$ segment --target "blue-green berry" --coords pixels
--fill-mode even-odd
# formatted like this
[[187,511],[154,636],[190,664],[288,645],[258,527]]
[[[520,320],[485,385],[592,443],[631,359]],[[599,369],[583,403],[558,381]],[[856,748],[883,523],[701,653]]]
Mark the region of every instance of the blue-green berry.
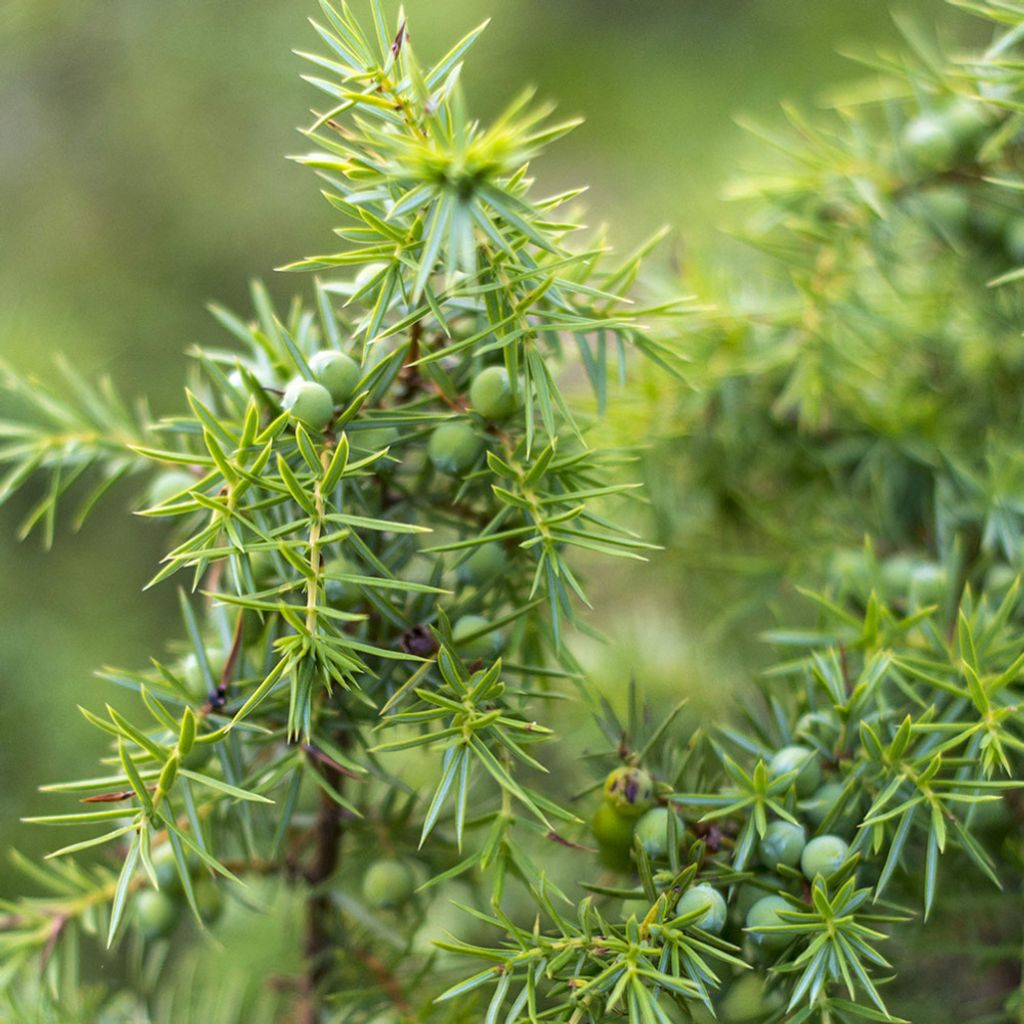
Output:
[[801,868],[806,878],[812,881],[819,875],[827,878],[834,874],[848,857],[849,845],[842,838],[829,834],[812,838],[804,848],[801,858]]
[[671,821],[675,820],[675,835],[677,845],[683,834],[683,826],[675,812],[665,807],[658,806],[646,811],[637,822],[635,834],[649,857],[653,859],[665,858],[669,853]]
[[[215,743],[200,743],[196,742],[187,755],[181,758],[181,766],[190,771],[204,772],[214,752]],[[195,854],[189,853],[188,858],[194,858]],[[195,865],[198,867],[198,860]]]
[[[179,675],[191,698],[198,703],[206,702],[212,688],[202,669],[195,653],[189,653],[182,659],[179,669]],[[219,647],[206,648],[205,653],[211,679],[214,687],[219,683],[227,663],[227,653]]]
[[809,796],[819,786],[821,775],[817,754],[810,748],[798,745],[782,747],[772,758],[768,766],[770,776],[774,779],[793,771],[798,771],[794,783],[798,796]]
[[725,925],[727,913],[725,899],[717,889],[705,883],[701,883],[692,887],[682,894],[676,905],[676,916],[682,916],[703,909],[703,913],[692,922],[693,926],[712,933],[721,932]]
[[469,424],[461,422],[443,424],[434,430],[428,443],[428,457],[437,470],[452,475],[464,473],[474,465],[484,448],[484,441]]
[[741,919],[745,919],[751,907],[761,899],[768,895],[774,895],[786,888],[786,884],[779,876],[772,874],[767,874],[746,882],[740,885],[737,891],[734,905],[738,915]]
[[452,625],[452,638],[456,649],[460,656],[469,661],[483,660],[492,661],[500,655],[504,643],[502,635],[488,619],[478,615],[464,615]]
[[[353,430],[347,434],[354,460],[362,460],[375,453],[390,449],[400,437],[398,430],[393,427],[373,427],[368,429]],[[383,473],[394,467],[394,450],[385,455],[380,455],[369,466],[379,473]]]
[[719,1008],[724,1020],[737,1024],[761,1019],[780,1005],[779,997],[774,993],[766,995],[765,990],[767,980],[763,975],[752,972],[745,972],[737,977],[730,986]]
[[196,904],[201,922],[206,926],[214,924],[222,916],[224,908],[224,900],[220,885],[208,878],[204,878],[195,884],[194,893]]
[[631,916],[635,916],[638,921],[643,921],[650,910],[652,905],[646,898],[630,899],[623,900],[621,914],[622,921],[628,920]]
[[322,385],[313,381],[298,379],[288,385],[282,401],[282,407],[296,420],[315,431],[321,431],[327,426],[334,414],[334,402],[328,390]]
[[177,901],[163,892],[148,889],[141,892],[135,897],[133,910],[135,930],[145,939],[154,940],[166,937],[173,931],[180,918],[180,906]]
[[313,355],[308,364],[317,382],[326,388],[335,404],[345,403],[352,397],[361,375],[360,367],[351,357],[341,352],[330,350],[324,350]]
[[471,555],[456,568],[456,575],[460,582],[476,586],[486,583],[502,574],[508,566],[508,557],[503,546],[495,541],[476,547]]
[[[789,923],[781,917],[781,913],[794,910],[792,905],[782,897],[769,895],[762,898],[751,907],[746,918],[746,929],[783,926]],[[792,938],[792,934],[784,932],[766,932],[752,931],[749,936],[754,944],[766,950],[778,950],[788,945]]]
[[[176,893],[181,891],[183,887],[178,865],[171,843],[167,841],[154,848],[151,854],[151,861],[160,890],[165,893]],[[185,864],[190,876],[196,874],[202,864],[197,855],[187,848],[184,854]],[[209,751],[208,747],[197,748],[193,746],[193,752],[198,749]]]
[[988,128],[988,122],[982,111],[981,105],[964,98],[959,98],[949,105],[944,112],[944,117],[956,142],[958,157],[973,157],[982,141]]
[[187,500],[189,496],[187,492],[197,484],[197,477],[183,469],[172,469],[160,473],[153,479],[146,492],[147,504],[152,507],[158,506],[174,500],[179,501]]
[[821,825],[837,803],[844,792],[844,784],[837,782],[827,782],[820,787],[807,799],[800,802],[799,807],[809,823],[816,828]]
[[774,868],[780,864],[796,868],[806,843],[806,833],[803,827],[786,821],[774,821],[769,824],[759,844],[759,853],[762,863],[769,868]]

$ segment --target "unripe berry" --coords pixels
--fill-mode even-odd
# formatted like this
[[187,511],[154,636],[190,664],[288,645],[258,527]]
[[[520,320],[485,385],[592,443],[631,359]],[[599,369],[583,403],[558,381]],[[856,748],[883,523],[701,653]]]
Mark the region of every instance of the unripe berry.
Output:
[[887,595],[892,598],[903,598],[909,593],[914,565],[914,561],[905,555],[896,555],[885,560],[881,566],[881,581]]
[[326,578],[337,575],[354,575],[353,570],[345,557],[340,555],[333,558],[324,565],[323,570],[325,578],[324,586],[326,602],[332,607],[338,610],[348,610],[360,602],[362,594],[357,584],[343,580]]
[[843,784],[836,782],[828,782],[823,785],[808,799],[800,802],[800,808],[809,823],[816,828],[823,822],[839,799],[844,790]]
[[948,171],[958,160],[974,158],[988,124],[979,105],[964,99],[958,99],[946,106],[941,113],[934,112],[922,113],[907,123],[902,136],[903,149],[915,167],[922,172]]
[[503,638],[500,632],[494,629],[490,621],[478,615],[465,615],[458,619],[452,626],[452,638],[457,651],[462,658],[468,661],[484,660],[493,661],[501,652],[503,645]]
[[745,882],[738,889],[734,905],[738,915],[741,919],[745,919],[753,905],[766,896],[773,895],[786,888],[786,884],[779,876],[772,874],[759,876],[757,880],[760,884],[756,884],[752,881]]
[[719,1020],[704,1004],[694,1000],[687,1000],[686,1005],[686,1010],[681,1010],[677,1004],[669,1003],[665,1005],[673,1024],[720,1024]]
[[[382,451],[394,445],[400,435],[397,429],[393,427],[375,427],[366,429],[351,431],[348,436],[354,460],[361,460],[373,453]],[[384,473],[390,469],[394,468],[393,451],[386,456],[382,456],[371,463],[371,467],[379,473]]]
[[330,392],[320,383],[298,379],[288,385],[282,401],[282,407],[296,420],[315,431],[321,431],[327,426],[334,413],[334,404]]
[[910,596],[913,604],[918,607],[941,603],[946,596],[948,585],[948,575],[945,567],[934,563],[925,562],[916,566],[913,570],[911,576]]
[[415,880],[411,869],[404,861],[394,858],[384,858],[371,865],[364,876],[362,884],[363,897],[367,904],[375,908],[393,908],[405,903],[412,897],[415,887]]
[[[789,923],[781,917],[779,913],[793,910],[792,905],[781,896],[766,896],[752,906],[746,917],[746,928],[755,928],[782,926]],[[750,932],[750,939],[756,945],[767,950],[778,950],[788,945],[793,935],[782,932]]]
[[638,817],[651,807],[653,796],[653,780],[647,772],[637,767],[623,766],[613,770],[606,778],[604,785],[604,794],[606,801],[610,804],[621,814],[628,817]]
[[[172,846],[169,841],[161,844],[152,851],[151,860],[155,875],[161,892],[168,893],[179,893],[182,889],[182,881]],[[194,875],[200,868],[200,862],[198,856],[189,850],[185,850],[185,862],[190,875]]]
[[134,901],[134,928],[144,939],[153,940],[165,937],[173,931],[180,918],[180,905],[166,893],[148,889],[138,893]]
[[623,899],[621,914],[622,921],[628,920],[631,916],[635,916],[638,921],[642,921],[649,912],[651,905],[646,898],[640,899]]
[[490,366],[480,372],[474,379],[470,387],[469,396],[473,409],[486,420],[499,421],[511,415],[516,410],[516,401],[506,369],[502,366]]
[[840,588],[842,593],[863,597],[870,592],[873,582],[872,564],[868,554],[863,548],[839,549],[832,557],[830,568],[830,576]]
[[745,971],[731,984],[719,1008],[725,1021],[740,1023],[760,1019],[778,1006],[778,999],[766,997],[764,991],[766,980],[763,975]]
[[224,908],[224,899],[219,885],[208,878],[199,881],[194,887],[194,894],[200,920],[207,926],[214,924],[222,916]]
[[359,365],[349,356],[341,352],[330,350],[324,350],[313,355],[308,364],[317,382],[326,388],[335,404],[342,404],[348,401],[354,393],[361,374]]
[[466,423],[456,422],[443,424],[434,430],[428,443],[428,455],[431,462],[437,470],[452,475],[463,473],[471,468],[483,451],[484,443],[473,428]]
[[[189,752],[181,760],[182,767],[188,770],[200,772],[207,771],[206,767],[214,751],[214,745],[210,743],[196,743]],[[190,852],[189,857],[194,857]]]
[[774,779],[793,771],[799,771],[794,783],[799,796],[808,796],[819,786],[821,774],[816,753],[809,748],[797,745],[780,748],[772,758],[768,766],[769,775]]
[[812,838],[804,848],[801,858],[801,869],[808,880],[813,881],[818,874],[826,878],[834,874],[846,859],[849,852],[849,846],[842,838],[829,834]]
[[944,117],[956,142],[958,156],[968,158],[975,156],[988,127],[988,122],[979,104],[962,98],[953,102],[944,112]]
[[624,851],[631,847],[636,818],[621,815],[616,808],[604,800],[595,812],[591,820],[591,831],[600,846]]
[[800,858],[806,843],[806,833],[802,826],[779,820],[769,824],[759,844],[759,853],[762,863],[769,868],[775,868],[779,863],[793,868],[800,862]]
[[508,564],[508,556],[500,543],[492,542],[478,546],[469,557],[456,568],[456,576],[462,583],[479,586],[495,578],[505,571]]
[[[192,699],[198,703],[205,703],[209,696],[210,686],[205,677],[195,653],[189,653],[181,661],[178,673]],[[214,686],[218,683],[224,671],[228,655],[220,648],[212,647],[205,650],[210,673]]]
[[161,505],[175,498],[182,501],[188,498],[186,492],[198,482],[197,477],[183,469],[174,469],[159,473],[151,482],[146,492],[147,504],[151,507]]
[[678,843],[683,834],[683,826],[676,813],[665,807],[653,807],[640,817],[636,825],[635,834],[650,858],[659,859],[667,856],[669,849],[670,814],[676,818],[676,842]]
[[922,172],[934,172],[947,170],[954,164],[959,147],[957,136],[953,126],[944,118],[934,113],[922,113],[909,121],[904,128],[901,139],[902,148],[908,159],[915,169]]
[[688,914],[703,908],[704,912],[692,922],[692,926],[714,933],[721,932],[725,924],[727,913],[725,900],[719,891],[706,883],[702,883],[692,887],[682,894],[676,905],[675,911],[677,916]]
[[[277,378],[273,369],[265,365],[257,365],[245,364],[245,369],[250,377],[254,379],[264,390],[276,387]],[[228,382],[235,390],[244,395],[249,392],[250,386],[246,375],[241,368],[235,368],[228,376]]]

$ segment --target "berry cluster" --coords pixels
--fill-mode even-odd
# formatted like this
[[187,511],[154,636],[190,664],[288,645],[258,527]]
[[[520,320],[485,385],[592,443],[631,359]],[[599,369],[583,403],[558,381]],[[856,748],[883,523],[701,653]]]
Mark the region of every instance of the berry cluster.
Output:
[[[605,778],[602,801],[590,820],[603,865],[623,874],[643,873],[639,860],[647,860],[660,899],[653,904],[643,892],[622,899],[623,919],[650,920],[658,914],[661,901],[669,908],[668,917],[711,935],[722,935],[745,949],[747,962],[770,962],[795,939],[792,913],[810,902],[811,887],[816,879],[827,883],[843,875],[851,862],[850,833],[854,823],[847,805],[840,816],[835,813],[845,787],[836,777],[824,780],[819,757],[811,748],[794,744],[777,749],[766,766],[769,779],[785,783],[784,793],[793,814],[768,822],[757,844],[758,870],[731,865],[731,842],[727,827],[713,834],[703,821],[687,819],[673,800],[671,787],[657,783],[647,771],[635,764],[616,768]],[[722,998],[719,1009],[726,1020],[753,1020],[776,1006],[777,995],[763,992],[764,976],[740,974]],[[688,864],[696,867],[684,889],[676,881]]]

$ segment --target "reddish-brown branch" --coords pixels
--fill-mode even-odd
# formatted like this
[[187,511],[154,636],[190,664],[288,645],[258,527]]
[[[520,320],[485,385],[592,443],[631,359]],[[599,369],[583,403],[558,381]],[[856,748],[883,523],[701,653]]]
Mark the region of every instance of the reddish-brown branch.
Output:
[[[338,866],[342,828],[341,808],[327,792],[322,792],[318,814],[313,829],[313,856],[304,875],[312,890],[307,898],[304,949],[306,972],[301,984],[296,1016],[296,1024],[318,1024],[320,1017],[320,991],[330,968],[330,955],[333,947],[330,924],[333,915],[333,903],[322,887]],[[315,758],[318,769],[331,789],[338,790],[342,783],[342,773],[331,763]]]
[[412,1008],[406,999],[400,984],[395,976],[379,958],[371,950],[357,948],[353,950],[355,957],[365,966],[397,1011],[403,1015],[412,1013]]

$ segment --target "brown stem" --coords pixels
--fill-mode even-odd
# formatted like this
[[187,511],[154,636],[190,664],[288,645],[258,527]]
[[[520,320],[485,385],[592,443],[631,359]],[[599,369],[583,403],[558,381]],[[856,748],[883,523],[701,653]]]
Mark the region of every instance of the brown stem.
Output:
[[407,1015],[413,1013],[412,1008],[406,999],[400,983],[396,977],[387,967],[371,950],[356,948],[353,952],[355,957],[364,965],[386,995],[394,1007],[400,1014]]
[[[304,949],[306,972],[301,984],[295,1024],[318,1024],[320,1017],[320,990],[329,971],[332,946],[330,922],[334,916],[332,901],[322,886],[334,872],[338,864],[342,834],[341,808],[327,792],[321,792],[318,814],[313,828],[314,846],[313,856],[305,875],[311,891],[307,898]],[[342,783],[342,773],[331,763],[316,759],[316,767],[331,788],[338,791]]]

